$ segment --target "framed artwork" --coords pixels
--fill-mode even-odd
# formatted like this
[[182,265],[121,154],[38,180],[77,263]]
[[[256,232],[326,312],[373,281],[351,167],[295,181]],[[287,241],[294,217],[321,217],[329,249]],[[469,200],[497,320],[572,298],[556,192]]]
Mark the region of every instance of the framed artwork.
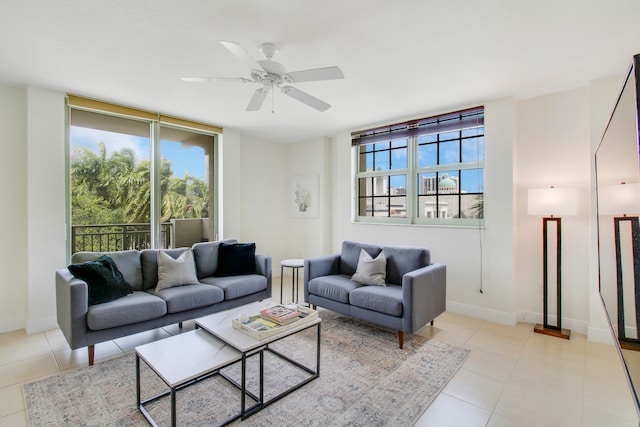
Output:
[[288,189],[286,197],[287,208],[290,217],[305,218],[318,218],[319,210],[318,174],[309,174],[307,175],[300,175],[289,178]]

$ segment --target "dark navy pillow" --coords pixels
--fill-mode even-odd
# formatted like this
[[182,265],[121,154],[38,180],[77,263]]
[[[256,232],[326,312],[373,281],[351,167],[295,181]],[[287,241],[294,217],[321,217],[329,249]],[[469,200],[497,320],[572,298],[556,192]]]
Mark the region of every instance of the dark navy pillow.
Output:
[[218,250],[218,268],[216,274],[219,277],[254,274],[256,273],[255,256],[256,243],[236,243],[232,244],[222,243]]
[[69,271],[77,278],[85,281],[88,285],[88,303],[90,306],[107,302],[120,298],[133,293],[132,287],[124,278],[111,257],[104,255],[94,260],[68,266]]

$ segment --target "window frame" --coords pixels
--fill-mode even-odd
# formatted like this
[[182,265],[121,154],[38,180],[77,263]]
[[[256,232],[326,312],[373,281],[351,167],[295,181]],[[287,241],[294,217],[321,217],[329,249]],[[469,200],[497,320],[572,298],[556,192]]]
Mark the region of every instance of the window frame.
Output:
[[162,134],[161,128],[172,128],[205,135],[212,137],[213,145],[211,151],[213,157],[210,167],[214,167],[210,174],[210,185],[214,190],[209,194],[214,196],[210,202],[211,208],[209,213],[210,227],[214,240],[217,240],[219,233],[219,166],[219,139],[223,132],[223,128],[216,126],[174,117],[161,114],[68,94],[66,98],[66,127],[67,131],[66,140],[66,176],[65,180],[67,203],[66,216],[68,237],[67,242],[67,252],[69,257],[71,250],[71,230],[72,226],[71,215],[71,159],[70,155],[71,145],[69,129],[71,125],[71,110],[87,111],[107,116],[112,116],[141,122],[149,125],[150,152],[151,208],[150,228],[152,248],[161,248],[161,210],[160,167],[161,157],[160,146]]
[[[485,188],[484,190],[486,141],[484,126],[484,106],[471,108],[402,123],[394,124],[352,133],[352,163],[353,167],[352,182],[352,222],[359,223],[442,226],[464,227],[469,226],[484,226]],[[481,170],[482,174],[479,191],[469,193],[481,196],[483,207],[483,216],[479,218],[428,218],[419,214],[420,185],[419,180],[421,175],[427,173],[437,173],[455,171],[459,179],[465,170]],[[359,182],[361,178],[389,177],[398,175],[406,175],[406,217],[378,216],[359,216],[361,198]],[[462,146],[459,147],[460,162],[443,164],[437,161],[435,165],[419,166],[420,137],[432,134],[440,134],[453,131],[461,131],[473,128],[482,128],[481,134],[464,137],[461,133],[455,140],[462,144],[465,139],[481,137],[483,141],[482,156],[474,161],[462,161]],[[386,142],[390,142],[404,137],[407,141],[407,167],[402,169],[368,170],[360,171],[362,158],[359,146]],[[477,114],[478,118],[475,125],[470,126],[461,119],[459,128],[433,132],[433,123],[440,120],[449,120],[453,117],[463,117],[466,114]],[[459,184],[456,194],[459,207],[464,194]],[[437,141],[437,151],[439,152],[441,141]],[[442,197],[437,192],[435,197]],[[373,190],[371,198],[376,194]]]

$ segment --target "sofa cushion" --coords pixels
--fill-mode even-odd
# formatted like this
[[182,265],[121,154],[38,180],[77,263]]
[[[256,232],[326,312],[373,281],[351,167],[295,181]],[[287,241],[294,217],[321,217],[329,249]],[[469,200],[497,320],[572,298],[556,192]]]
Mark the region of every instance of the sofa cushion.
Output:
[[142,270],[143,284],[143,290],[149,290],[156,287],[158,280],[158,266],[157,262],[158,254],[161,251],[169,255],[173,258],[176,259],[186,251],[191,249],[189,248],[178,248],[174,249],[145,249],[140,252],[140,261]]
[[168,313],[174,313],[188,310],[213,304],[220,302],[224,300],[224,291],[218,287],[205,284],[194,284],[192,285],[186,285],[178,287],[172,287],[160,290],[157,289],[148,291],[150,293],[163,299],[166,303]]
[[308,282],[308,287],[309,293],[342,303],[349,304],[349,294],[355,289],[362,286],[356,282],[352,281],[349,276],[340,274],[341,275],[331,275],[318,277],[313,279]]
[[218,254],[219,246],[223,243],[237,243],[237,240],[233,239],[227,239],[227,240],[212,242],[202,242],[194,244],[192,247],[195,259],[197,276],[200,279],[206,277],[215,276],[218,266]]
[[71,260],[73,264],[94,260],[104,255],[111,257],[122,274],[124,278],[131,286],[133,290],[143,290],[143,282],[140,258],[140,252],[136,250],[127,250],[125,251],[99,252],[88,252],[82,251],[73,254]]
[[349,298],[351,305],[397,317],[402,316],[403,311],[402,298],[402,288],[399,286],[386,286],[388,287],[370,286],[366,286],[355,289],[350,293]]
[[224,300],[230,300],[262,291],[267,289],[267,278],[264,276],[256,274],[253,275],[248,275],[221,277],[212,277],[200,279],[202,283],[215,286],[221,288],[224,292]]
[[218,252],[218,266],[216,276],[221,277],[254,274],[256,273],[255,251],[256,247],[255,243],[224,243],[220,245]]
[[402,285],[402,276],[407,273],[426,266],[430,265],[430,254],[428,249],[419,247],[403,247],[385,246],[384,252],[387,259],[387,283],[390,284]]
[[87,315],[87,324],[90,330],[101,330],[140,322],[164,316],[167,312],[166,303],[159,297],[140,291],[134,291],[131,295],[109,302],[89,307]]
[[176,259],[161,251],[157,253],[158,269],[158,281],[155,289],[158,291],[173,287],[187,285],[193,285],[199,283],[196,274],[194,260],[192,251],[187,250]]
[[376,258],[383,249],[379,246],[350,241],[344,241],[342,245],[342,250],[340,256],[340,273],[346,275],[351,276],[356,272],[361,250],[364,249],[372,258]]
[[108,256],[104,255],[94,260],[68,266],[69,271],[77,278],[85,281],[88,286],[88,306],[105,303],[125,296],[133,292],[130,284],[126,281],[113,260]]
[[369,285],[386,286],[385,280],[386,274],[386,258],[383,250],[376,258],[373,258],[362,248],[356,271],[351,279],[363,285]]

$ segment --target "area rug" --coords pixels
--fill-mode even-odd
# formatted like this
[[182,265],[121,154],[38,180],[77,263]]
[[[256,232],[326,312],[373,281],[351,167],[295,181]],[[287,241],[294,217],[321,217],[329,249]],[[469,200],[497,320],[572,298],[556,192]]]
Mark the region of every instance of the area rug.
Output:
[[[404,349],[397,349],[397,332],[381,328],[321,309],[322,328],[320,377],[243,421],[237,420],[231,425],[246,426],[412,426],[469,356],[470,350],[415,335],[406,335]],[[136,407],[135,355],[129,354],[89,367],[84,367],[25,385],[24,390],[28,418],[30,426],[144,426],[148,424]],[[178,391],[177,397],[177,423],[183,426],[208,426],[217,424],[239,411],[239,392],[218,375]],[[267,398],[303,378],[305,373],[266,353],[265,360],[265,392]],[[315,327],[276,343],[279,350],[305,362],[307,366],[315,367]],[[143,399],[163,391],[163,384],[142,361],[141,377]],[[148,406],[148,410],[160,426],[170,425],[170,399],[164,398]],[[236,379],[239,375],[239,366],[235,365],[225,369],[225,373]],[[250,358],[249,371],[258,370],[258,357]],[[250,380],[248,387],[257,393],[257,384]]]

